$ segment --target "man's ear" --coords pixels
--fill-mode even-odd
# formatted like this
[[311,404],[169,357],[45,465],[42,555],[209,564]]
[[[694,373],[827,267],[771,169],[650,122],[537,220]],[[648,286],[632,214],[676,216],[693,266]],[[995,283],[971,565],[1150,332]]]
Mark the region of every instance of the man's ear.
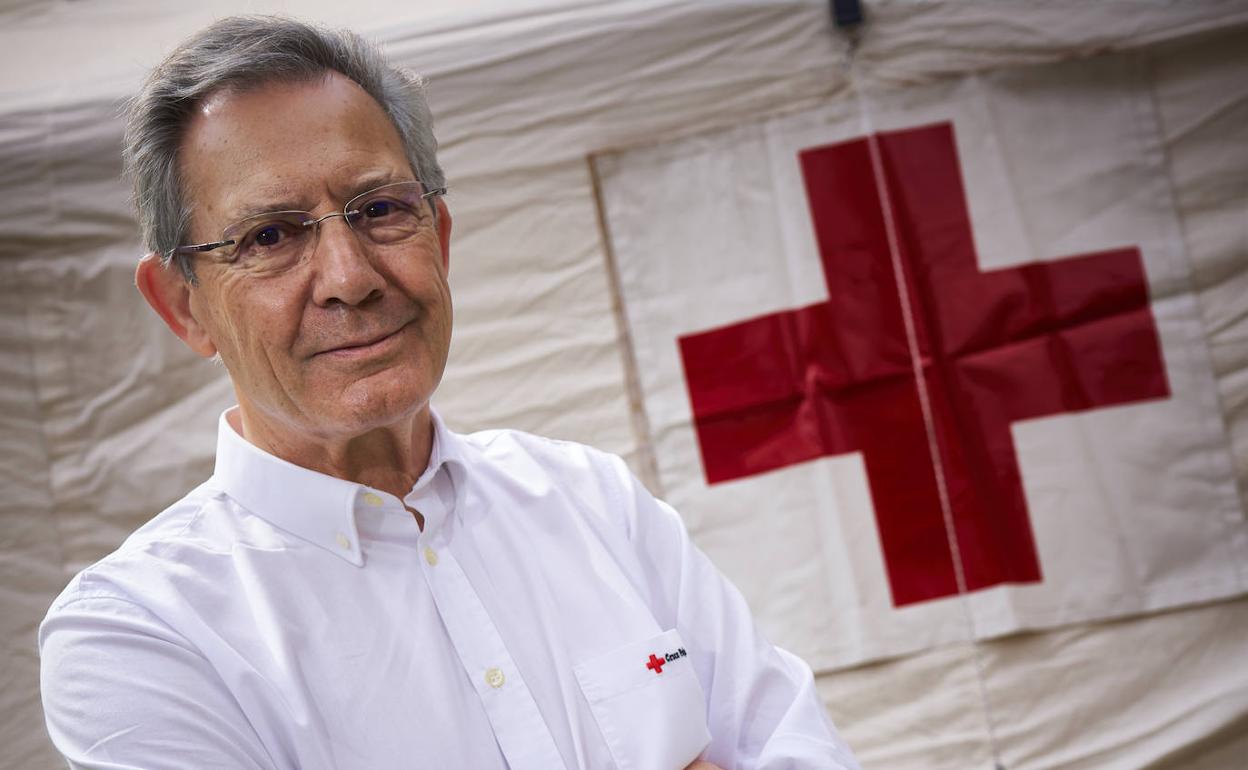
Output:
[[449,273],[449,265],[450,241],[452,225],[452,218],[443,198],[439,196],[436,201],[438,234],[441,247],[444,270]]
[[191,285],[176,264],[165,264],[159,253],[153,252],[143,257],[136,268],[135,281],[138,289],[148,303],[175,335],[200,356],[209,357],[215,355],[217,351],[207,332],[194,316],[190,306]]

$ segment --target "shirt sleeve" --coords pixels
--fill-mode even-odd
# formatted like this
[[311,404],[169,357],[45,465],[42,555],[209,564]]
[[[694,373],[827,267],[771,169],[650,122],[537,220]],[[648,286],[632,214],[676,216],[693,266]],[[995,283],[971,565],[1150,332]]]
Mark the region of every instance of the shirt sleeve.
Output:
[[672,622],[688,649],[706,697],[708,726],[713,740],[702,758],[728,770],[860,770],[859,765],[834,728],[815,689],[812,671],[801,659],[771,644],[759,632],[742,595],[692,542],[680,518],[670,506],[652,496],[624,469],[631,484],[632,540],[640,556],[658,613]]
[[107,595],[72,599],[53,608],[40,628],[41,692],[49,736],[72,768],[157,770],[179,768],[270,770],[275,767],[242,711],[207,661],[155,615],[125,599]]

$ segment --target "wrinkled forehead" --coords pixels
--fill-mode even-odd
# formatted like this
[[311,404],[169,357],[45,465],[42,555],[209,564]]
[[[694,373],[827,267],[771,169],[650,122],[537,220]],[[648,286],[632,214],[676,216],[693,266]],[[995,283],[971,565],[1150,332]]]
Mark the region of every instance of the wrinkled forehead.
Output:
[[188,124],[179,149],[179,171],[192,215],[192,230],[198,223],[218,225],[256,210],[313,210],[331,199],[337,205],[370,183],[380,184],[414,178],[400,136],[386,112],[361,86],[334,71],[321,77],[271,81],[244,89],[221,89],[203,100]]

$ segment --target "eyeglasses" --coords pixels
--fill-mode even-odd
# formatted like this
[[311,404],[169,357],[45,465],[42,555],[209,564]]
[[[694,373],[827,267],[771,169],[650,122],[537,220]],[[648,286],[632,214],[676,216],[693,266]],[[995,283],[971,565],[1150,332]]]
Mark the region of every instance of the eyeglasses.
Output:
[[384,185],[360,194],[347,202],[342,211],[318,217],[307,211],[277,211],[250,216],[225,228],[219,241],[176,247],[175,252],[192,254],[213,252],[227,262],[245,269],[260,272],[276,272],[293,266],[314,248],[320,224],[327,219],[341,216],[366,243],[374,245],[391,245],[404,242],[431,227],[435,221],[431,198],[447,193],[445,187],[426,190],[420,181],[409,181]]

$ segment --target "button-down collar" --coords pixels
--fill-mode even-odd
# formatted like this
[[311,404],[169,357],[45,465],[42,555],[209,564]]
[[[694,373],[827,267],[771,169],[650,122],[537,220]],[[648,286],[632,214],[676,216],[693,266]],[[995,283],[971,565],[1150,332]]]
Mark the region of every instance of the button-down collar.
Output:
[[433,437],[429,463],[403,501],[384,491],[298,466],[263,450],[243,438],[230,423],[229,416],[236,407],[223,412],[219,420],[215,480],[219,489],[248,511],[291,534],[316,545],[359,567],[364,561],[357,514],[368,510],[401,511],[407,515],[404,503],[423,499],[428,503],[420,506],[427,536],[440,530],[464,487],[464,466],[459,438],[447,429],[439,416],[432,411]]

